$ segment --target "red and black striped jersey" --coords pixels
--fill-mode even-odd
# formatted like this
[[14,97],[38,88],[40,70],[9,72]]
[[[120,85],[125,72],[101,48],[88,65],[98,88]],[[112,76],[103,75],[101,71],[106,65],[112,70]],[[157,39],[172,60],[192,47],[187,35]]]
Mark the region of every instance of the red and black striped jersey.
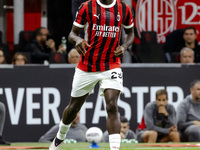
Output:
[[76,16],[75,20],[73,24],[78,27],[83,28],[85,27],[85,38],[87,42],[92,46],[90,47],[86,47],[87,52],[86,52],[85,56],[82,55],[79,63],[77,67],[83,71],[92,72],[103,71],[121,67],[121,62],[120,57],[115,57],[114,54],[115,49],[119,46],[121,36],[122,26],[127,29],[133,27],[133,19],[131,9],[128,5],[124,3],[119,0],[115,0],[109,5],[102,4],[99,0],[89,0],[81,5],[78,10]]

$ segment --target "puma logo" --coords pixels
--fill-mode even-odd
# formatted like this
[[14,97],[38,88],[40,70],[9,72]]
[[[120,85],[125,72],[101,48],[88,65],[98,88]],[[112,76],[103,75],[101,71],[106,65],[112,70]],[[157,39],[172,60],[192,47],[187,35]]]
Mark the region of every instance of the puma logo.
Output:
[[96,14],[93,15],[99,19],[100,15],[101,14],[96,15]]

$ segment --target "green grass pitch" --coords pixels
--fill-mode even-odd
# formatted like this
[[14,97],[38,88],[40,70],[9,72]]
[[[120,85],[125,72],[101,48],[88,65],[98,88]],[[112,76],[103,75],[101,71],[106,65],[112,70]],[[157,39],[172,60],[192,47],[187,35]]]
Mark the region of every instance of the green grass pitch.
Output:
[[[155,147],[139,146],[137,146],[141,144],[139,144],[125,143],[121,143],[121,147],[120,150],[200,150],[200,147]],[[90,144],[91,143],[84,142],[86,143],[82,143],[68,144],[63,143],[62,146],[61,150],[109,150],[109,143],[101,143],[98,145],[102,148],[89,148]],[[50,143],[12,143],[11,146],[8,146],[8,149],[3,149],[5,150],[9,150],[9,147],[14,147],[12,146],[20,147],[18,146],[31,147],[49,147]],[[37,149],[29,149],[32,150],[39,150]],[[2,145],[1,144],[0,149],[2,149]]]

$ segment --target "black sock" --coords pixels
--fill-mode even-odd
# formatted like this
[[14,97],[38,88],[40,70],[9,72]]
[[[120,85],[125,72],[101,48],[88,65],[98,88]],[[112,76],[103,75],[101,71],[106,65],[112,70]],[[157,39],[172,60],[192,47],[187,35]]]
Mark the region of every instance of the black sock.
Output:
[[62,143],[63,140],[61,140],[56,137],[55,140],[55,146],[57,146],[61,143]]

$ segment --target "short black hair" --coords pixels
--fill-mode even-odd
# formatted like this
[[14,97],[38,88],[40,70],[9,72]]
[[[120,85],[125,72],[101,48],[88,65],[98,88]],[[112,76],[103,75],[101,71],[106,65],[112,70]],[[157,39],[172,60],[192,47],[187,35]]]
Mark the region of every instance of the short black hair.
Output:
[[189,26],[184,29],[184,34],[186,30],[193,29],[195,34],[197,34],[196,29],[196,28],[192,26]]
[[36,28],[33,34],[34,39],[35,38],[39,35],[41,35],[41,29],[47,29],[44,27],[38,27],[40,28]]
[[129,123],[128,119],[124,116],[120,116],[120,121],[123,123]]
[[157,99],[159,95],[166,95],[167,100],[168,99],[168,95],[166,90],[162,89],[161,89],[157,91],[156,94],[156,99]]
[[190,83],[190,88],[193,88],[194,87],[196,83],[200,83],[200,80],[198,79],[195,80]]

